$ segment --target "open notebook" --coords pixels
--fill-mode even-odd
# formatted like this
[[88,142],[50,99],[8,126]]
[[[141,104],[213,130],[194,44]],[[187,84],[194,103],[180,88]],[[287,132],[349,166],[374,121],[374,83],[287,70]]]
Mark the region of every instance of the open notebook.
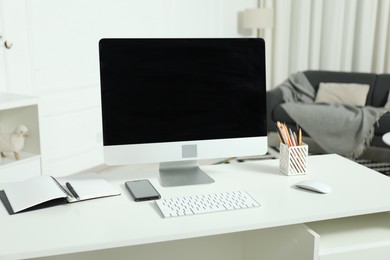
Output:
[[92,199],[110,196],[120,195],[120,192],[104,179],[95,174],[86,174],[84,175],[72,176],[64,178],[59,178],[57,179],[51,176],[40,176],[19,182],[9,183],[1,193],[0,198],[10,214],[13,214],[42,207],[46,207],[62,203],[70,203]]

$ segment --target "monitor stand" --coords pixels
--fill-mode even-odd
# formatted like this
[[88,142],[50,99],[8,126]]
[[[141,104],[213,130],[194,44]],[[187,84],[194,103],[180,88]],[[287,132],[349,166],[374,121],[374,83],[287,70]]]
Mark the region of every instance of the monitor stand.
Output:
[[178,162],[165,162],[161,163],[159,168],[161,185],[164,187],[180,186],[184,185],[188,185],[205,184],[212,183],[215,181],[199,168],[197,161],[182,161]]

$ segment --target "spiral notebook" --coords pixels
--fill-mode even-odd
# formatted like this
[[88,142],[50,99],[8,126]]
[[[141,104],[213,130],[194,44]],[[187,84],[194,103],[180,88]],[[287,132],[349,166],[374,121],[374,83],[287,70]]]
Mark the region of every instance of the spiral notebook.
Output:
[[65,203],[70,203],[111,196],[120,195],[120,192],[104,179],[95,174],[83,174],[85,175],[74,176],[63,178],[55,178],[51,176],[39,176],[20,182],[8,183],[4,190],[0,192],[0,197],[9,214],[13,214],[17,213]]

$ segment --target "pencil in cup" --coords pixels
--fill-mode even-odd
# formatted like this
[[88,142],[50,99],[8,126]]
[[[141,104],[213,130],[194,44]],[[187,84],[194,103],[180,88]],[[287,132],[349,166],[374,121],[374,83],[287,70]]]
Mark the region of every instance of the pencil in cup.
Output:
[[289,128],[287,127],[285,123],[280,123],[278,120],[276,123],[276,128],[277,132],[280,142],[285,144],[289,146],[298,146],[303,144],[302,139],[302,130],[301,128],[297,128],[297,132],[293,131]]

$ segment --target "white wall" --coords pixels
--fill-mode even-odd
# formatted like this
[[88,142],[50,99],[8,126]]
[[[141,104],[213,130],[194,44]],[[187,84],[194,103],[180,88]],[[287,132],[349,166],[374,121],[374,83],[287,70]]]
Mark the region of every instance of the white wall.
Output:
[[0,76],[0,91],[35,95],[40,98],[40,114],[42,162],[43,173],[58,175],[70,173],[94,166],[103,162],[102,154],[98,54],[97,43],[101,37],[232,37],[255,36],[249,32],[241,29],[241,15],[245,9],[260,6],[275,8],[275,25],[273,29],[264,31],[267,44],[268,73],[268,86],[272,87],[286,79],[289,74],[299,70],[314,69],[377,72],[390,72],[390,63],[389,0],[259,0],[144,0],[0,0],[0,24],[3,35],[15,44],[11,50],[0,49],[0,58],[5,61],[0,66],[0,74],[4,70],[6,75]]
[[3,8],[0,13],[7,37],[14,39],[14,46],[5,59],[6,66],[8,70],[6,91],[11,92],[36,95],[40,97],[40,115],[42,162],[43,174],[63,175],[94,166],[103,162],[102,154],[98,49],[98,39],[105,37],[239,37],[239,13],[245,9],[255,7],[257,3],[253,0],[82,0],[0,0]]

